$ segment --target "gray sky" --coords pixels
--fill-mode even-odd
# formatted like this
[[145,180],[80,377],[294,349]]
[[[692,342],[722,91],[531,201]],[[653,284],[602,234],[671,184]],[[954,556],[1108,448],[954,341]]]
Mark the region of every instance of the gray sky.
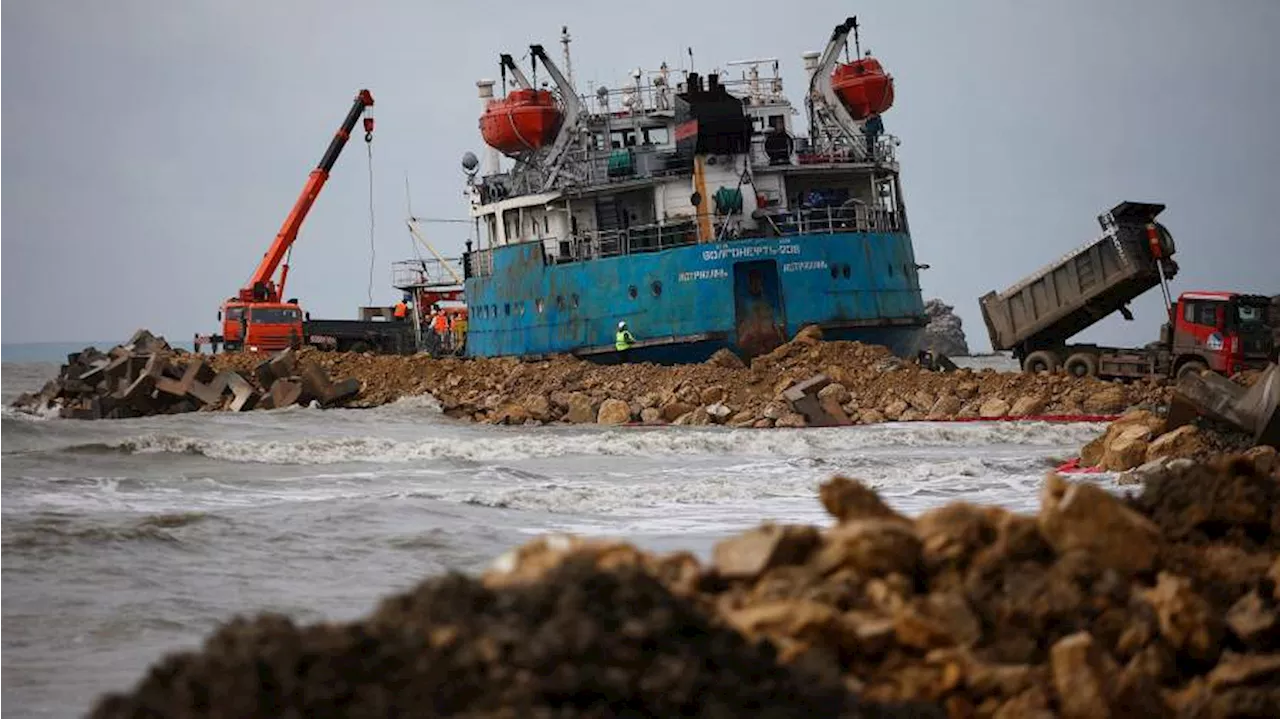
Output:
[[[1173,287],[1280,293],[1280,235],[1273,212],[1280,199],[1280,1],[1242,0],[1219,4],[1163,1],[804,3],[804,14],[779,16],[793,4],[759,4],[730,14],[721,3],[649,2],[626,6],[561,1],[468,3],[196,0],[7,0],[3,5],[3,337],[6,342],[123,338],[142,325],[178,340],[216,329],[215,308],[248,278],[359,88],[368,86],[376,98],[374,160],[377,225],[374,302],[393,302],[389,262],[414,256],[404,223],[406,172],[417,216],[465,217],[459,158],[466,149],[480,152],[474,80],[495,75],[498,52],[522,56],[532,41],[557,50],[560,24],[571,26],[576,80],[618,86],[632,66],[678,65],[691,44],[700,70],[745,57],[779,56],[793,103],[801,102],[801,53],[820,49],[835,24],[857,11],[865,44],[896,77],[897,105],[885,115],[886,131],[902,137],[903,182],[918,260],[933,265],[922,277],[926,294],[956,305],[975,351],[989,346],[976,302],[1095,235],[1097,214],[1123,199],[1164,202],[1182,270]],[[356,137],[341,157],[296,246],[288,289],[317,317],[353,317],[366,298],[370,262],[365,145]],[[1158,290],[1135,303],[1136,321],[1108,320],[1081,337],[1101,342],[1141,344],[1156,339],[1160,321]],[[460,251],[465,226],[428,225],[429,237],[447,254]]]

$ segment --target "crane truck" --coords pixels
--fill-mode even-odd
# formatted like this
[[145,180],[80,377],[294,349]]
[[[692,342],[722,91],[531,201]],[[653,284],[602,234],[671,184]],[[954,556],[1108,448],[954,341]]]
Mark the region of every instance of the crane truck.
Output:
[[[1094,376],[1106,379],[1128,379],[1154,376],[1177,377],[1207,369],[1229,376],[1243,369],[1265,367],[1274,349],[1267,296],[1225,291],[1183,291],[1174,303],[1167,282],[1178,272],[1173,239],[1167,228],[1155,219],[1166,207],[1162,204],[1124,201],[1098,217],[1103,234],[999,293],[992,291],[979,298],[980,307],[994,351],[1011,351],[1025,372],[1064,371],[1075,376]],[[1115,312],[1132,321],[1128,303],[1157,285],[1161,288],[1168,314],[1158,340],[1139,348],[1118,348],[1084,344],[1066,344],[1072,337]]]
[[[311,171],[301,193],[287,216],[277,235],[247,284],[233,297],[228,298],[221,307],[217,317],[222,324],[222,335],[208,338],[210,342],[222,344],[228,350],[273,351],[305,343],[304,319],[309,319],[294,299],[282,300],[289,269],[288,258],[299,231],[312,206],[328,179],[331,171],[362,114],[366,142],[371,142],[375,121],[365,113],[375,103],[369,90],[363,88],[357,94],[349,111],[315,169]],[[274,280],[279,269],[279,281]]]

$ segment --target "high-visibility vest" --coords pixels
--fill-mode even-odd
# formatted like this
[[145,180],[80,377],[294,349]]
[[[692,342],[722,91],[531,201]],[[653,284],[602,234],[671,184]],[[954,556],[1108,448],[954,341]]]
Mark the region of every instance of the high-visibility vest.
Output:
[[407,305],[403,302],[401,302],[396,305],[394,309],[393,316],[398,319],[406,317],[407,311]]
[[617,351],[622,351],[630,347],[635,341],[635,339],[627,329],[620,329],[615,336],[615,347]]
[[444,333],[447,329],[447,319],[444,314],[438,314],[433,322],[433,328],[439,333]]

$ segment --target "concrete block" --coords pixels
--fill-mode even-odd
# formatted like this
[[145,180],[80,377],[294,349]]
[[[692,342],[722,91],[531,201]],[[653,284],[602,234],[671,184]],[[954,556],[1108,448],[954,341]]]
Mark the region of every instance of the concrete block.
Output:
[[297,365],[297,357],[296,353],[292,348],[288,348],[277,353],[268,361],[272,369],[275,379],[290,377],[295,373]]
[[220,385],[233,394],[233,398],[228,407],[230,411],[238,412],[251,410],[255,407],[259,399],[259,395],[250,382],[237,372],[231,371],[224,371],[215,378],[214,386]]
[[302,396],[303,391],[301,381],[287,379],[277,379],[271,386],[269,394],[273,408],[284,408],[298,403]]
[[1280,447],[1280,367],[1273,363],[1265,370],[1252,387],[1245,388],[1216,373],[1188,374],[1179,379],[1172,399],[1166,425],[1169,431],[1189,423],[1198,413],[1231,424],[1253,435],[1256,443]]
[[196,359],[187,363],[182,372],[179,379],[172,379],[167,375],[156,380],[156,390],[179,398],[188,397],[197,382],[207,383],[215,376],[212,370],[202,360]]
[[[804,416],[810,426],[835,426],[841,424],[838,417],[834,417],[825,410],[818,395],[821,389],[830,384],[831,380],[824,374],[819,374],[792,386],[783,392],[783,398],[790,404],[794,411]],[[846,415],[845,422],[849,423]]]
[[95,359],[87,365],[88,369],[78,377],[83,381],[95,386],[102,382],[106,375],[105,371],[112,360],[105,355]]
[[324,404],[338,404],[354,397],[359,394],[361,387],[359,380],[352,378],[348,378],[332,385],[329,397],[325,400]]

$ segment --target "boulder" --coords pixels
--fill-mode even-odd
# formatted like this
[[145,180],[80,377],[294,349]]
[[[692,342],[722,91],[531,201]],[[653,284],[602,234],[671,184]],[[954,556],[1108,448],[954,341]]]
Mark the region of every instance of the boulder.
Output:
[[725,424],[734,413],[732,409],[722,403],[717,402],[712,404],[707,405],[703,409],[712,422],[718,424]]
[[661,417],[668,422],[673,422],[678,418],[691,412],[695,409],[695,406],[678,400],[673,400],[660,407]]
[[727,348],[723,348],[718,350],[710,356],[705,363],[727,369],[744,369],[746,366],[742,359]]
[[841,522],[863,519],[884,519],[908,523],[908,520],[885,504],[876,492],[859,481],[841,476],[837,476],[819,486],[819,497],[822,505],[831,515]]
[[1054,686],[1059,697],[1061,717],[1065,719],[1097,719],[1120,715],[1113,713],[1114,682],[1120,670],[1115,662],[1086,630],[1061,638],[1050,648],[1050,662]]
[[600,406],[596,419],[597,424],[614,425],[621,425],[630,422],[632,417],[629,404],[621,399],[611,398],[604,401]]
[[812,345],[819,343],[823,340],[823,331],[818,325],[805,325],[795,336],[792,341],[799,344]]
[[865,576],[882,576],[896,573],[905,576],[913,576],[919,564],[921,553],[921,542],[909,524],[891,519],[859,519],[838,524],[825,534],[823,544],[814,557],[813,566],[819,573],[828,574],[840,569],[849,569]]
[[1023,417],[1031,415],[1038,415],[1043,413],[1048,403],[1047,399],[1044,395],[1034,394],[1020,396],[1014,403],[1009,411],[1009,415],[1017,417]]
[[595,422],[597,418],[597,406],[588,395],[580,392],[574,392],[567,397],[567,409],[564,419],[572,423],[582,424]]
[[644,424],[656,424],[665,423],[661,411],[654,407],[646,407],[641,410],[639,417]]
[[1269,637],[1275,637],[1280,629],[1280,621],[1274,608],[1270,608],[1256,589],[1241,597],[1228,611],[1225,618],[1227,625],[1234,634],[1247,645],[1255,645]]
[[774,427],[801,428],[807,426],[807,422],[803,415],[795,412],[788,412],[774,421]]
[[531,418],[544,422],[549,421],[552,417],[552,413],[551,402],[545,394],[536,393],[532,393],[520,399],[520,404]]
[[890,421],[897,421],[910,406],[902,399],[893,399],[884,406],[881,411],[884,417]]
[[1145,457],[1148,462],[1155,460],[1170,458],[1192,458],[1201,453],[1207,451],[1209,447],[1198,427],[1194,425],[1183,425],[1150,441],[1147,447]]
[[1148,440],[1151,436],[1151,430],[1141,425],[1131,425],[1121,429],[1119,433],[1113,436],[1109,434],[1104,449],[1101,464],[1103,468],[1109,471],[1122,471],[1138,467],[1145,461],[1148,449]]
[[889,421],[886,416],[878,410],[873,409],[859,411],[858,419],[860,424],[877,424]]
[[1142,599],[1150,605],[1158,618],[1160,634],[1174,649],[1196,660],[1206,660],[1216,655],[1222,631],[1221,620],[1208,603],[1193,590],[1189,579],[1166,572],[1160,572],[1155,587],[1140,593]]
[[719,385],[713,385],[705,388],[700,392],[700,400],[702,404],[711,404],[718,403],[725,399],[726,395],[726,391],[724,387]]
[[1090,414],[1114,414],[1122,411],[1130,405],[1125,389],[1121,386],[1113,385],[1091,394],[1084,401],[1083,405],[1086,412]]
[[900,415],[898,421],[903,422],[907,422],[920,421],[925,419],[926,415],[913,407],[908,409]]
[[930,420],[940,420],[952,418],[959,412],[963,405],[962,400],[957,396],[948,394],[939,397],[929,410],[926,418]]
[[1094,484],[1068,482],[1056,475],[1049,475],[1041,495],[1042,503],[1037,522],[1041,534],[1060,556],[1079,551],[1086,554],[1101,568],[1109,568],[1124,573],[1142,572],[1151,568],[1159,548],[1159,531],[1155,524],[1137,512],[1123,505],[1119,499]]
[[732,579],[754,579],[767,570],[778,566],[804,564],[819,541],[818,532],[814,527],[766,524],[757,528],[722,541],[715,545],[712,560],[716,573],[722,577]]
[[994,397],[982,402],[978,410],[979,417],[986,419],[993,419],[1008,416],[1011,408],[1010,404],[1006,401],[998,397]]
[[790,412],[789,406],[779,401],[774,401],[767,404],[761,413],[763,418],[773,420],[777,420]]
[[833,382],[823,387],[818,393],[819,400],[833,400],[840,405],[847,403],[850,399],[850,392],[844,385],[837,382]]

